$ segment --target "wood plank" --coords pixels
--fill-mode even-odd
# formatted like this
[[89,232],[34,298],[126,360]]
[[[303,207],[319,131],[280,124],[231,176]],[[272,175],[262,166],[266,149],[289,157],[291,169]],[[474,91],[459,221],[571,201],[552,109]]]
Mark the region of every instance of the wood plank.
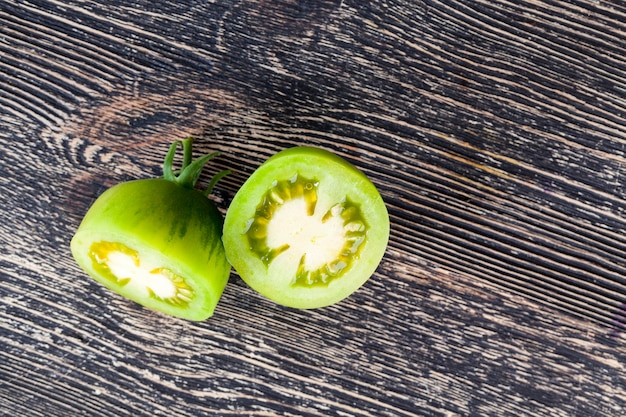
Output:
[[[229,415],[337,416],[489,415],[626,416],[625,346],[626,304],[624,149],[626,138],[626,9],[621,2],[500,0],[496,1],[258,1],[167,2],[3,0],[0,9],[0,415],[22,416]],[[160,175],[162,159],[170,143],[190,134],[198,137],[196,152],[222,151],[200,181],[227,167],[236,171],[221,181],[212,197],[223,213],[243,180],[268,156],[291,145],[308,144],[330,149],[360,167],[379,187],[391,215],[392,233],[387,254],[373,279],[347,300],[322,310],[302,311],[279,307],[251,291],[234,272],[214,317],[203,323],[185,322],[150,312],[109,292],[83,275],[70,257],[68,242],[88,207],[106,188],[121,181]]]

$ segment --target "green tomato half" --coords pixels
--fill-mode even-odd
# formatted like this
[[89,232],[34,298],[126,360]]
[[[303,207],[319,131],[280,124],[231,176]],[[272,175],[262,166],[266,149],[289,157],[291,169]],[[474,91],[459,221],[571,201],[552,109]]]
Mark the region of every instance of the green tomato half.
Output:
[[[203,193],[193,188],[199,171],[190,176],[176,178],[170,172],[169,179],[148,179],[125,182],[108,189],[92,204],[71,241],[71,251],[79,266],[92,277],[106,287],[148,308],[174,316],[195,321],[203,320],[211,316],[227,283],[231,268],[226,258],[221,238],[223,222],[222,215],[207,197],[208,191]],[[199,163],[191,167],[196,170],[203,168]]]
[[254,172],[235,195],[226,214],[223,237],[227,258],[240,276],[249,286],[271,300],[289,307],[309,309],[331,305],[349,296],[366,282],[375,271],[383,257],[388,243],[390,227],[387,209],[377,189],[363,173],[343,159],[325,150],[307,147],[295,147],[280,152],[269,159]]

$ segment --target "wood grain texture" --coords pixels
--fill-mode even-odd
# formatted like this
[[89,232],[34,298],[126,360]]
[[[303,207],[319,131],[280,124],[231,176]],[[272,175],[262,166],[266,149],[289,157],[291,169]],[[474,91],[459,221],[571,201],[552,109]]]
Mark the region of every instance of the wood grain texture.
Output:
[[[442,0],[366,2],[345,0],[201,1],[123,1],[1,0],[0,17],[0,415],[13,416],[253,416],[626,416],[626,258],[626,153],[626,7],[619,1]],[[83,275],[70,257],[68,242],[90,203],[109,186],[125,180],[157,176],[169,143],[188,135],[197,136],[197,152],[222,151],[200,181],[227,167],[236,171],[220,183],[212,197],[223,212],[245,178],[268,156],[291,145],[308,144],[332,150],[360,167],[379,188],[391,215],[392,235],[386,256],[373,278],[350,298],[332,307],[310,311],[285,309],[258,296],[233,273],[214,317],[203,323],[185,322],[150,312],[109,292]]]

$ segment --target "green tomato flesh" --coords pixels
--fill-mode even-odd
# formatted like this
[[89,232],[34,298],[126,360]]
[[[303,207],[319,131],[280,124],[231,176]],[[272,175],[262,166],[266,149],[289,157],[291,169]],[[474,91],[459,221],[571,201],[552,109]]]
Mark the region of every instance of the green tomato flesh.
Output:
[[384,203],[377,189],[363,173],[343,159],[327,151],[308,147],[295,147],[280,152],[269,159],[254,172],[233,198],[225,218],[223,240],[227,258],[243,280],[259,293],[280,304],[296,308],[317,308],[333,304],[347,297],[364,284],[375,271],[385,252],[389,237],[389,217]]
[[211,316],[228,281],[231,267],[226,259],[221,238],[223,220],[221,215],[213,203],[199,191],[186,188],[165,179],[145,179],[118,184],[104,192],[89,209],[71,242],[71,251],[79,266],[104,286],[148,308],[181,318],[197,321],[203,320]]

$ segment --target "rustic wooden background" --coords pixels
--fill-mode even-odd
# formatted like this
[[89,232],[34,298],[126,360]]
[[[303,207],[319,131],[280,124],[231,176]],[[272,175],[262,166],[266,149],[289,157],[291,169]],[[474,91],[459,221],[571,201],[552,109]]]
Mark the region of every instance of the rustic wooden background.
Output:
[[[522,416],[626,416],[626,90],[626,7],[623,1],[557,0],[260,0],[238,1],[216,0],[0,0],[0,416]],[[299,143],[331,149],[361,167],[376,182],[389,208],[393,230],[388,252],[376,275],[352,297],[332,307],[307,312],[282,308],[258,296],[234,274],[213,319],[194,324],[152,313],[103,289],[81,272],[70,257],[68,242],[89,205],[106,187],[124,180],[157,176],[170,141],[195,134],[199,152],[223,151],[203,180],[225,167],[237,171],[218,185],[214,199],[223,211],[248,174],[273,152]]]

